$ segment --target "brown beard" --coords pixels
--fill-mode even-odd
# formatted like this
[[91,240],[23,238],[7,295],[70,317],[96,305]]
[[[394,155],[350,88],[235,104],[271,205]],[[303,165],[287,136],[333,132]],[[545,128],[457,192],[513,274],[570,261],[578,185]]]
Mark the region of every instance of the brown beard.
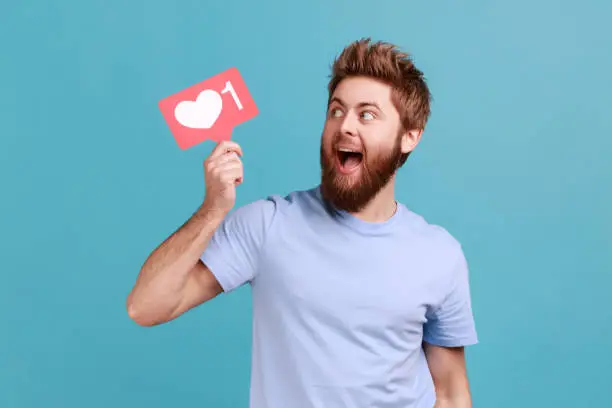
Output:
[[345,176],[337,172],[335,168],[335,152],[331,152],[332,156],[327,155],[322,142],[320,151],[321,171],[321,193],[323,198],[338,209],[353,213],[362,210],[378,193],[389,181],[399,166],[399,162],[402,154],[400,146],[401,139],[398,137],[394,146],[389,152],[370,159],[365,151],[362,160],[360,173],[358,182],[349,182],[350,176]]

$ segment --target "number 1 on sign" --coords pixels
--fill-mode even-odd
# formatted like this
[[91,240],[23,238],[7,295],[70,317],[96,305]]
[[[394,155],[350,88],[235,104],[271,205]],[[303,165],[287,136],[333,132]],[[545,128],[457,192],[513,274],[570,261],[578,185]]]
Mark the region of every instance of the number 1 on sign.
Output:
[[234,101],[238,107],[239,110],[242,110],[243,108],[241,103],[230,81],[227,81],[225,87],[221,92],[222,94],[225,93],[230,92]]

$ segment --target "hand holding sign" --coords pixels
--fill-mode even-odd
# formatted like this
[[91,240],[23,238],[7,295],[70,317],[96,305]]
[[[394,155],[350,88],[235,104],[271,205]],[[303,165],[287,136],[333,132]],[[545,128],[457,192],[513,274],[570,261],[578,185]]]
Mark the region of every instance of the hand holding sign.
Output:
[[218,144],[204,162],[204,170],[206,190],[204,206],[216,213],[220,213],[224,216],[233,208],[236,198],[236,186],[243,182],[243,166],[240,158],[242,151],[239,145],[230,141],[223,141]]
[[232,132],[234,127],[258,115],[258,110],[237,68],[231,68],[225,71],[166,98],[159,101],[159,107],[177,143],[181,149],[186,149],[208,139],[218,142],[230,140]]

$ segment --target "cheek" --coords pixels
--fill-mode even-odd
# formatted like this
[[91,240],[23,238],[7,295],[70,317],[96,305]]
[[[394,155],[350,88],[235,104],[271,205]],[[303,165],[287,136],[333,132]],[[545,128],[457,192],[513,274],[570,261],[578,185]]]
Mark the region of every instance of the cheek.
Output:
[[336,121],[326,120],[323,127],[323,133],[326,134],[332,134],[336,131],[338,126],[337,125],[335,122]]
[[325,147],[328,148],[332,145],[334,139],[337,131],[336,130],[334,126],[330,125],[326,125],[323,129],[322,136],[322,142]]
[[373,141],[369,143],[364,146],[365,152],[365,159],[367,163],[371,164],[376,162],[390,155],[394,148],[394,144],[382,139],[381,141],[377,143]]
[[377,153],[388,151],[394,147],[397,142],[397,133],[393,129],[386,126],[382,126],[375,128],[373,127],[364,132],[364,142],[366,142],[366,147],[370,151]]

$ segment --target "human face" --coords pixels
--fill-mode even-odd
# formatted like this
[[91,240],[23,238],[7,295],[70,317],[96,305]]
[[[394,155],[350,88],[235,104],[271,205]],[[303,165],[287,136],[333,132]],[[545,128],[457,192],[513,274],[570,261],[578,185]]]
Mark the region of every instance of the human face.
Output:
[[370,78],[360,77],[351,77],[341,81],[331,98],[321,140],[321,163],[322,175],[321,186],[323,196],[337,208],[350,212],[357,212],[363,209],[389,181],[398,167],[401,154],[410,150],[410,146],[403,134],[399,115],[391,99],[391,88],[387,85]]

